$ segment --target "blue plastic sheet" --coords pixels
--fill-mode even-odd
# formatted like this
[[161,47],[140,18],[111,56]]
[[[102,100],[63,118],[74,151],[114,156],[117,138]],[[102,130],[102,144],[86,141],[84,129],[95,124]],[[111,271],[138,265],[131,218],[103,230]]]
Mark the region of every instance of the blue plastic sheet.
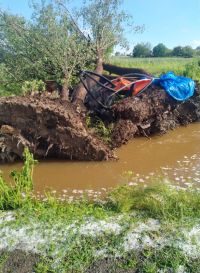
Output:
[[167,93],[175,99],[179,101],[183,101],[188,99],[189,97],[193,96],[195,88],[195,83],[192,79],[180,76],[176,76],[173,72],[169,72],[163,75],[162,75],[158,81],[160,85],[164,88]]

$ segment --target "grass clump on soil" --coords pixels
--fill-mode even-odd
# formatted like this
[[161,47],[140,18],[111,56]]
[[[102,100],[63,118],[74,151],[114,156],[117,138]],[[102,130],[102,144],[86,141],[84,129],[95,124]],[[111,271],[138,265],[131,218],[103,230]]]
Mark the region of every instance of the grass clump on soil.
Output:
[[159,178],[159,182],[155,181],[151,184],[147,185],[132,186],[124,185],[113,190],[104,199],[95,202],[86,197],[73,202],[67,199],[62,202],[50,193],[46,193],[45,200],[35,199],[32,189],[32,172],[35,162],[31,154],[26,149],[25,156],[25,162],[21,172],[15,173],[14,178],[16,185],[7,185],[5,181],[1,179],[0,243],[2,267],[2,273],[6,265],[7,257],[12,256],[13,251],[18,250],[39,255],[40,259],[35,262],[34,271],[38,273],[51,272],[57,273],[72,272],[139,272],[143,273],[166,272],[179,272],[196,273],[200,267],[200,192],[191,187],[179,190],[165,181],[166,179]]
[[89,128],[93,129],[96,134],[100,136],[103,141],[108,144],[111,144],[112,125],[113,124],[106,125],[98,116],[94,116],[88,115],[86,118],[86,123],[88,127]]

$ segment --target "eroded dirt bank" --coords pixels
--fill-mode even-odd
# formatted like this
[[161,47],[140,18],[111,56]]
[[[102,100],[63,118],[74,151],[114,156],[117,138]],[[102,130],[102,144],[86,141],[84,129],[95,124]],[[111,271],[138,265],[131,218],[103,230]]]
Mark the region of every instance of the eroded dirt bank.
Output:
[[[46,97],[34,96],[36,97],[27,96],[25,97],[10,97],[0,99],[0,162],[10,162],[22,158],[24,147],[27,146],[37,159],[46,158],[78,160],[94,160],[99,161],[114,158],[113,152],[102,140],[89,129],[86,124],[86,109],[80,106],[75,106],[69,102],[64,102]],[[164,90],[157,87],[151,87],[147,90],[137,97],[130,97],[122,100],[115,104],[106,116],[102,117],[107,125],[112,122],[113,129],[111,133],[112,147],[118,147],[135,137],[142,136],[150,136],[157,133],[164,133],[180,125],[185,125],[200,120],[200,85],[196,83],[196,88],[194,96],[184,102],[179,102],[170,97]]]
[[147,90],[137,97],[130,97],[123,100],[114,105],[112,109],[113,113],[114,127],[112,133],[112,140],[113,146],[118,147],[125,143],[129,140],[137,136],[149,136],[158,133],[162,134],[180,125],[186,125],[192,122],[198,121],[200,118],[200,85],[196,83],[196,87],[195,94],[189,99],[183,102],[179,102],[170,97],[164,90],[157,87],[152,87]]
[[98,138],[89,131],[80,113],[81,110],[77,107],[73,107],[69,102],[62,103],[57,100],[53,100],[49,98],[31,97],[9,97],[0,99],[0,162],[10,161],[9,162],[22,158],[24,147],[27,146],[36,158],[52,158],[76,160],[107,160],[113,157],[113,154],[109,148]]

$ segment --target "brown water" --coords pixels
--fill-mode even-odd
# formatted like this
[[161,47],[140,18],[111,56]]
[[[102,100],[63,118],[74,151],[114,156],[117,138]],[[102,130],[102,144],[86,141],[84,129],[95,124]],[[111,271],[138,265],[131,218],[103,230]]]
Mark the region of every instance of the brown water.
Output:
[[[61,161],[41,162],[36,166],[34,176],[35,187],[37,191],[42,191],[48,187],[57,191],[64,190],[76,189],[80,191],[86,189],[101,190],[103,187],[107,189],[123,182],[122,173],[126,171],[132,171],[138,179],[138,182],[144,183],[148,181],[153,174],[157,173],[161,173],[181,183],[186,184],[192,180],[200,184],[200,123],[196,123],[188,126],[179,128],[162,136],[155,136],[150,139],[144,138],[139,138],[132,141],[120,148],[117,152],[119,159],[117,162],[77,162]],[[1,165],[0,168],[7,178],[10,170],[19,168],[22,164],[17,164]]]

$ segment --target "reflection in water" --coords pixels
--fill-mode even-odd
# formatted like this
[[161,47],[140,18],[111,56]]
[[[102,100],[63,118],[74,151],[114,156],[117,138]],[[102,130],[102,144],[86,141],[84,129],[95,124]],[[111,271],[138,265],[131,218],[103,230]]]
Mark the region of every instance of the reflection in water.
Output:
[[[146,182],[150,177],[156,173],[161,173],[173,179],[178,182],[185,183],[190,183],[191,179],[200,184],[200,123],[196,123],[188,126],[179,128],[165,135],[152,137],[151,139],[142,138],[136,139],[121,147],[117,152],[119,160],[115,162],[70,162],[62,161],[40,162],[35,169],[34,178],[36,191],[41,191],[45,188],[51,188],[55,190],[75,190],[80,191],[84,189],[94,189],[97,196],[100,190],[115,186],[123,181],[121,176],[124,171],[132,171],[138,178],[138,182]],[[10,170],[14,168],[19,168],[21,164],[2,165],[1,168],[7,178]]]

